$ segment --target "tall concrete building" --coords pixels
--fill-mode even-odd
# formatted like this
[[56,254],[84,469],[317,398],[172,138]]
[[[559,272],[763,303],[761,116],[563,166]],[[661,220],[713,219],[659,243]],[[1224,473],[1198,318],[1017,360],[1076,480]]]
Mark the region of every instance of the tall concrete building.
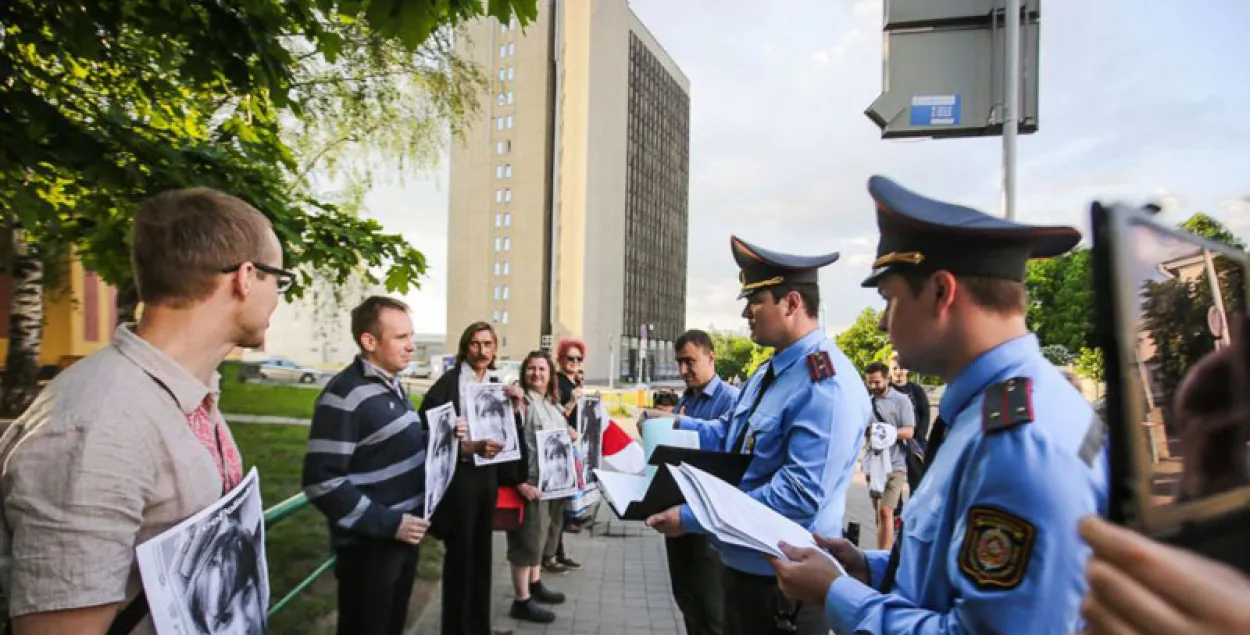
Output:
[[448,347],[454,351],[462,327],[479,320],[492,321],[500,334],[502,359],[516,359],[564,335],[581,336],[588,344],[587,381],[660,379],[675,376],[671,342],[684,330],[687,262],[689,161],[689,81],[623,0],[542,0],[538,20],[524,28],[485,19],[472,26],[457,47],[488,72],[491,92],[481,99],[480,117],[452,148],[448,275]]

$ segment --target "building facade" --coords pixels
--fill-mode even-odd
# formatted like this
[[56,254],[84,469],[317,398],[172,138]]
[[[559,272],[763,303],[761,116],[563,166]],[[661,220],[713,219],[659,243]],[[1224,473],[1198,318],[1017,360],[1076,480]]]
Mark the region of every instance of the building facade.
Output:
[[492,90],[482,100],[481,114],[452,148],[448,274],[448,349],[453,348],[462,328],[478,319],[491,322],[499,332],[502,359],[521,359],[528,352],[567,334],[582,337],[588,344],[587,381],[660,379],[675,376],[670,342],[684,329],[688,214],[689,150],[689,82],[624,0],[544,0],[537,20],[524,29],[486,19],[474,24],[457,47],[487,72]]

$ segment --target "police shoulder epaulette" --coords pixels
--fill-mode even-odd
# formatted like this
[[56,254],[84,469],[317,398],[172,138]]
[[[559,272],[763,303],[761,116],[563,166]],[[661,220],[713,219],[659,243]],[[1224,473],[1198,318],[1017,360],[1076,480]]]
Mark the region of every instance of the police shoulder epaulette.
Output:
[[812,382],[816,382],[836,375],[836,371],[827,351],[818,351],[812,353],[807,356],[807,365]]
[[1032,422],[1034,418],[1032,399],[1032,382],[1030,378],[1016,377],[990,386],[985,390],[982,408],[982,427],[984,432],[992,432],[1012,428],[1018,425]]

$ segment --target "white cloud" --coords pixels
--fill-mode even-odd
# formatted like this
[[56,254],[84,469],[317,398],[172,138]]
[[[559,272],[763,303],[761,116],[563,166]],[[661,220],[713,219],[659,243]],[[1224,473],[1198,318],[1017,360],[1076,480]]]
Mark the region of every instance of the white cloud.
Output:
[[822,50],[813,55],[812,58],[814,61],[820,64],[828,64],[830,61],[830,57],[827,52]]

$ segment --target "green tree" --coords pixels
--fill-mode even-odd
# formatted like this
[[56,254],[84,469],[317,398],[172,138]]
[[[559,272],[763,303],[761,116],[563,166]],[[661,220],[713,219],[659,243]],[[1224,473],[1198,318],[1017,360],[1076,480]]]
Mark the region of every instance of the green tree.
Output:
[[1105,373],[1104,360],[1100,349],[1092,348],[1082,348],[1073,363],[1075,371],[1078,375],[1092,380],[1096,382],[1102,382],[1105,378]]
[[751,352],[751,358],[745,370],[746,377],[753,375],[759,367],[771,360],[775,350],[771,347],[763,347],[755,344]]
[[[0,52],[0,138],[0,210],[15,240],[10,267],[16,274],[13,313],[3,407],[13,414],[32,396],[38,356],[40,302],[28,300],[42,295],[41,250],[75,246],[88,266],[121,289],[121,298],[131,297],[125,254],[129,212],[139,200],[162,190],[194,184],[218,187],[249,201],[273,220],[291,263],[299,268],[303,285],[317,272],[331,271],[340,281],[385,267],[387,288],[403,292],[424,273],[425,259],[399,236],[384,234],[379,224],[317,198],[301,187],[306,172],[281,136],[282,120],[301,117],[304,96],[298,91],[300,62],[322,59],[331,66],[348,44],[344,32],[372,33],[374,42],[398,43],[415,53],[434,31],[488,13],[507,21],[514,13],[523,24],[537,14],[537,0],[455,0],[434,4],[382,0],[303,1],[243,0],[228,3],[156,4],[127,0],[96,2],[75,8],[29,0],[15,0],[0,6],[4,34]],[[396,134],[399,144],[413,137]]]
[[860,372],[873,361],[885,361],[889,359],[890,348],[888,335],[880,327],[883,312],[870,308],[864,308],[853,324],[836,337],[836,343]]
[[728,380],[734,378],[745,379],[748,375],[746,370],[751,361],[754,345],[748,337],[713,332],[712,337],[714,345],[716,374],[723,379]]
[[1097,345],[1094,335],[1094,307],[1091,277],[1091,255],[1089,250],[1077,250],[1056,258],[1044,260],[1033,260],[1028,263],[1025,282],[1028,299],[1026,319],[1029,329],[1036,333],[1043,346],[1060,346],[1070,352]]

